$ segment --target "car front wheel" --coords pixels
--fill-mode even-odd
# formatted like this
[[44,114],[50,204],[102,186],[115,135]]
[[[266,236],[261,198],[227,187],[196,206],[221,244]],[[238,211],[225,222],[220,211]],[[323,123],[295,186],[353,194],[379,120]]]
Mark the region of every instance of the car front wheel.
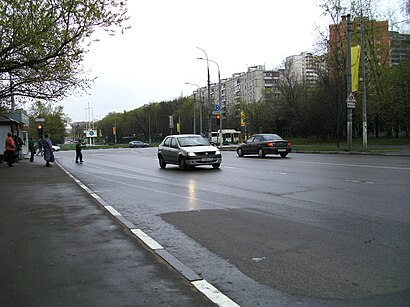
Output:
[[243,157],[243,152],[241,148],[238,148],[237,150],[237,154],[239,157]]
[[178,164],[180,169],[185,170],[186,168],[186,163],[184,158],[182,157],[179,158],[179,162]]
[[166,164],[162,156],[159,156],[158,160],[159,158],[159,164],[162,169],[166,168]]
[[259,148],[258,151],[258,156],[261,158],[265,157],[265,153],[264,153],[262,148]]
[[220,167],[220,163],[216,163],[218,164],[212,164],[212,166],[214,169],[218,169]]

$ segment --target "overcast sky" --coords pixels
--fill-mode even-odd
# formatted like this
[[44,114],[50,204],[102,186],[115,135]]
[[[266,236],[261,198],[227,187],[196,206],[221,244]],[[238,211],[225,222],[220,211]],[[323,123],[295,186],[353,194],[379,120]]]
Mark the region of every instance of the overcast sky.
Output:
[[[144,1],[128,0],[131,29],[113,37],[104,34],[99,35],[101,41],[94,44],[85,59],[84,65],[92,77],[98,77],[87,95],[66,98],[62,103],[65,113],[74,121],[90,120],[91,114],[94,120],[99,120],[111,112],[129,111],[148,103],[174,99],[182,95],[190,95],[197,87],[185,84],[185,81],[206,87],[207,77],[206,62],[196,59],[206,55],[197,46],[206,51],[210,60],[216,61],[220,68],[221,78],[230,78],[233,73],[246,71],[248,66],[265,65],[266,69],[277,69],[287,56],[299,54],[304,51],[312,51],[318,36],[316,28],[327,29],[330,20],[322,16],[317,0],[222,0],[193,1],[189,0],[154,0]],[[210,62],[211,83],[217,83],[217,66]],[[86,110],[88,103],[91,109]]]

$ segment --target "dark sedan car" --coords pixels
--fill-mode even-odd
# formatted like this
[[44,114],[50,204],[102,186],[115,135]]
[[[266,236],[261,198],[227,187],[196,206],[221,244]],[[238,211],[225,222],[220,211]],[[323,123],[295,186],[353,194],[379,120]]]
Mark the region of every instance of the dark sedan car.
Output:
[[242,144],[238,145],[237,152],[238,156],[241,157],[245,155],[256,154],[260,157],[263,157],[267,154],[279,154],[284,159],[291,151],[291,147],[292,145],[290,141],[282,139],[279,135],[275,134],[254,134]]
[[145,143],[141,141],[132,141],[128,143],[129,147],[134,148],[142,148],[149,147],[149,144]]

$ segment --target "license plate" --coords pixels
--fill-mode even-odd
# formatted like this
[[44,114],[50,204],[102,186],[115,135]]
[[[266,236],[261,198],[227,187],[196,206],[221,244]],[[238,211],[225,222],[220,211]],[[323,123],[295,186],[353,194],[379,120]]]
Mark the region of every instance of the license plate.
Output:
[[278,152],[286,152],[286,149],[278,149]]
[[213,158],[202,158],[202,162],[208,162],[213,161]]

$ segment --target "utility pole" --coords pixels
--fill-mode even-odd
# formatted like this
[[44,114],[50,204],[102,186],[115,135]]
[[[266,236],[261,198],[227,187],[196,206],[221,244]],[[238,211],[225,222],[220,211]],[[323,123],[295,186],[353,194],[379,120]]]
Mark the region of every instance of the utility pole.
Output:
[[363,141],[363,148],[367,148],[368,143],[367,136],[367,103],[366,98],[367,100],[366,93],[366,78],[365,55],[366,57],[365,48],[364,27],[364,21],[362,7],[361,3],[360,2],[361,8],[361,45],[362,43],[361,50],[361,57],[362,79],[362,85],[363,83],[362,92],[363,90],[362,97],[362,119],[363,137],[362,135]]
[[199,88],[199,131],[201,136],[203,133],[203,127],[202,110],[202,104],[203,106],[202,99],[202,91],[200,87]]
[[[348,14],[347,17],[347,95],[349,96],[352,91],[352,84],[351,63],[351,27],[350,14]],[[348,151],[352,151],[352,112],[353,112],[352,108],[347,107],[347,145]]]
[[194,116],[193,121],[193,133],[196,134],[196,92],[194,92],[193,95],[194,112],[193,111],[194,115],[192,116]]
[[206,56],[207,66],[207,78],[208,96],[208,140],[211,141],[212,139],[212,120],[211,101],[211,90],[210,79],[209,62],[207,53],[202,48],[196,47],[196,48],[201,50],[202,51],[203,51]]
[[149,119],[148,117],[149,123],[149,137],[148,135],[149,144],[151,144],[151,126],[150,113],[149,115]]

